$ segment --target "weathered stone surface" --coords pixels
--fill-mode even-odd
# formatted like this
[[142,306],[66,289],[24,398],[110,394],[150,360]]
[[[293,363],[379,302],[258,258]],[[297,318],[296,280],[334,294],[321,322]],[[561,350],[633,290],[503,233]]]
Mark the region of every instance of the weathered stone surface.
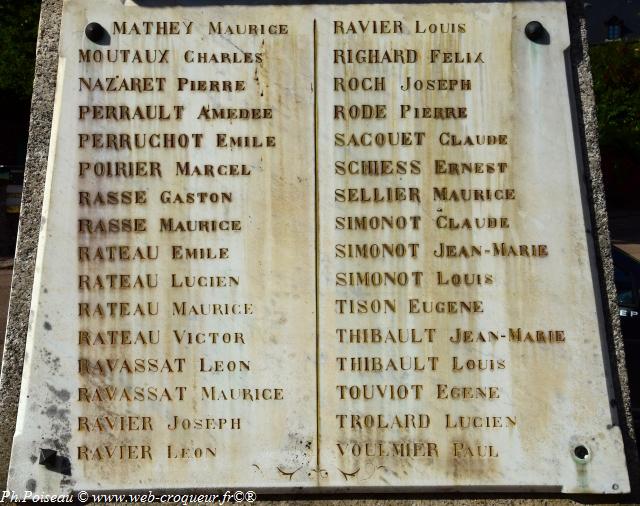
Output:
[[[36,490],[53,490],[60,486],[77,488],[166,487],[205,484],[213,473],[221,483],[249,484],[255,478],[273,486],[283,481],[278,468],[298,468],[311,458],[315,424],[315,397],[306,388],[314,383],[315,318],[313,310],[314,274],[312,186],[308,182],[314,130],[299,127],[308,123],[309,108],[295,105],[310,102],[312,63],[290,38],[242,41],[243,53],[231,42],[218,38],[225,53],[253,60],[254,64],[180,63],[186,51],[198,50],[203,34],[181,40],[157,38],[151,50],[147,38],[112,34],[111,47],[130,47],[131,53],[111,53],[120,63],[95,62],[107,54],[100,45],[88,44],[81,29],[92,19],[110,27],[112,20],[132,21],[133,6],[124,11],[120,1],[86,12],[86,2],[67,2],[64,7],[56,105],[40,252],[40,269],[36,270],[32,326],[34,338],[28,341],[23,410],[19,415],[9,479],[13,488],[25,487],[24,465],[35,470]],[[229,148],[230,141],[215,136],[246,135],[247,120],[207,120],[199,110],[220,101],[229,107],[273,108],[280,112],[266,127],[256,123],[263,146],[277,138],[278,148]],[[243,100],[244,92],[193,92],[179,79],[222,82],[233,64],[232,88],[253,86],[251,102]],[[71,461],[69,477],[42,466],[36,458],[44,447]],[[258,22],[265,11],[244,10],[245,22]],[[147,135],[145,149],[133,147],[134,135]],[[131,160],[136,173],[117,174],[119,161],[128,169]],[[273,56],[264,66],[254,65],[263,52]],[[196,175],[207,163],[213,167],[212,175]],[[178,174],[175,162],[192,165]],[[277,83],[268,74],[291,76]],[[110,119],[104,104],[116,105]],[[150,14],[138,10],[137,21]],[[143,65],[135,57],[156,62]],[[117,144],[106,145],[113,133]],[[133,123],[122,118],[138,114]],[[202,16],[197,12],[174,15]]]
[[596,111],[588,49],[585,13],[581,0],[572,0],[567,3],[571,40],[571,72],[574,85],[573,89],[576,102],[577,134],[581,148],[580,157],[585,168],[585,183],[587,187],[588,203],[587,209],[593,228],[597,263],[601,273],[599,287],[605,302],[604,308],[607,333],[611,338],[607,340],[611,366],[615,372],[612,376],[613,387],[618,400],[616,406],[621,415],[620,422],[625,439],[632,486],[637,496],[640,492],[640,464],[635,449],[637,438],[634,429],[623,339],[620,329],[613,263],[611,257],[611,244],[609,232],[606,202],[600,164],[600,157]]
[[[390,121],[384,126],[411,131],[425,129],[430,138],[423,149],[429,154],[420,178],[408,176],[390,179],[399,186],[417,187],[423,199],[397,204],[379,204],[375,210],[389,216],[400,207],[405,215],[420,215],[424,223],[418,233],[386,231],[386,244],[419,244],[420,251],[378,263],[334,260],[333,244],[359,240],[334,228],[335,216],[371,213],[371,204],[336,205],[326,213],[321,243],[321,265],[332,265],[328,273],[369,270],[424,272],[422,286],[388,286],[383,290],[356,288],[349,294],[328,275],[321,286],[321,336],[331,335],[338,328],[435,328],[432,344],[425,337],[416,345],[395,345],[394,352],[407,357],[436,357],[422,373],[389,375],[383,383],[372,373],[353,374],[353,366],[335,361],[344,355],[381,356],[380,345],[353,344],[347,339],[321,339],[321,368],[322,420],[331,420],[343,413],[388,414],[395,401],[375,388],[395,377],[409,389],[406,413],[430,413],[431,423],[422,440],[437,443],[439,455],[449,459],[444,466],[435,459],[389,459],[394,443],[402,440],[406,430],[384,431],[375,421],[369,431],[344,432],[336,423],[326,422],[320,436],[341,445],[321,445],[321,461],[326,468],[335,467],[360,486],[379,479],[396,484],[418,485],[428,479],[432,485],[531,485],[532,475],[549,485],[562,480],[564,492],[590,488],[581,468],[572,465],[571,452],[582,436],[595,443],[602,435],[618,432],[611,424],[601,350],[602,321],[592,278],[595,268],[588,250],[569,98],[564,53],[569,44],[564,4],[522,3],[503,5],[453,6],[447,18],[464,20],[469,28],[455,49],[475,63],[484,49],[484,64],[441,64],[430,69],[451,79],[469,79],[478,87],[465,94],[445,93],[447,106],[468,106],[469,118],[463,121]],[[458,163],[470,160],[506,162],[509,168],[495,174],[440,175],[438,160]],[[515,329],[564,329],[566,341],[552,345],[508,342]],[[448,132],[508,134],[508,145],[453,147]],[[463,400],[453,401],[451,386],[472,385],[475,377],[485,386],[499,385],[493,400]],[[470,217],[508,217],[509,225],[500,231],[448,226],[453,215],[456,225]],[[394,93],[385,103],[398,107],[413,100],[412,106],[427,107],[441,103],[435,94]],[[326,202],[335,187],[375,185],[356,175],[349,179],[326,176],[319,200]],[[462,191],[489,188],[515,189],[514,200],[477,197],[463,203]],[[530,20],[540,20],[548,33],[549,43],[533,44],[520,34]],[[430,71],[415,75],[411,66],[389,66],[384,70],[392,83],[414,82]],[[333,311],[337,300],[367,300],[382,301],[377,326],[370,323],[377,306]],[[320,151],[320,167],[332,166],[336,160],[357,158],[362,151],[353,146],[348,154],[339,149]],[[378,148],[381,158],[413,159],[420,147]],[[490,416],[484,430],[460,429],[471,409],[475,415]],[[527,256],[495,254],[496,244],[529,246]],[[320,132],[344,131],[324,110],[320,114]],[[500,447],[509,448],[507,458],[477,462],[478,451],[498,452]],[[622,456],[620,434],[604,444]],[[371,102],[370,95],[351,93],[349,103]],[[468,287],[455,288],[454,276],[467,274]],[[320,103],[331,101],[330,91],[320,86]],[[474,27],[493,24],[503,30],[481,31]],[[469,344],[459,344],[460,336],[471,329]],[[464,315],[460,301],[472,305],[482,302]],[[345,67],[344,73],[356,74],[362,66]],[[489,450],[476,446],[479,442],[495,441]],[[322,53],[320,67],[329,66],[329,55]],[[606,422],[598,430],[593,422],[599,416]],[[517,418],[517,431],[503,429]],[[336,402],[335,384],[346,401]],[[573,307],[590,309],[570,317]],[[362,402],[368,385],[373,399]],[[612,476],[612,468],[605,466],[601,476]],[[499,335],[496,340],[486,336],[491,330]],[[373,131],[386,130],[369,124],[365,126]],[[594,371],[601,371],[596,389]],[[340,419],[349,426],[350,416]],[[613,484],[600,490],[619,488]]]
[[[608,407],[620,384],[607,387],[607,311],[601,304],[596,252],[588,228],[588,203],[581,187],[582,160],[576,145],[565,54],[570,42],[563,2],[405,6],[325,6],[144,9],[114,1],[93,10],[82,1],[65,2],[54,126],[22,394],[8,487],[48,492],[87,489],[186,489],[221,486],[279,489],[302,487],[450,491],[497,490],[579,493],[625,493],[630,489],[617,413]],[[91,142],[110,142],[104,133],[127,133],[186,132],[188,149],[132,149],[91,147]],[[95,402],[95,389],[103,386],[184,389],[184,401]],[[78,50],[114,49],[169,50],[168,63],[78,63]],[[99,161],[160,161],[162,177],[105,178],[87,164]],[[79,114],[105,113],[104,105],[129,106],[164,105],[167,121],[78,119]],[[418,63],[340,63],[333,49],[400,49],[393,58],[419,56]],[[87,345],[97,332],[124,329],[158,332],[158,345]],[[287,34],[252,36],[207,34],[209,20],[218,22],[287,25]],[[96,248],[115,245],[159,246],[159,259],[107,262],[95,259]],[[201,387],[266,389],[282,401],[210,401],[203,398]],[[173,19],[183,34],[150,36],[114,32],[113,21],[141,22]],[[176,172],[176,162],[246,164],[246,175],[185,176]],[[238,232],[168,232],[181,220],[240,220]],[[203,106],[271,109],[273,119],[207,119]],[[203,81],[244,80],[247,89],[228,93],[179,90],[179,77]],[[336,18],[362,32],[359,20],[399,20],[403,33],[337,33]],[[219,331],[230,331],[233,345],[185,345],[173,333]],[[110,234],[92,230],[100,219],[146,219],[144,232]],[[173,258],[182,247],[229,248],[229,258],[186,262]],[[383,76],[383,90],[340,92],[334,78]],[[407,84],[426,79],[469,80],[471,89],[403,91]],[[240,316],[189,314],[180,304],[237,303]],[[342,161],[360,170],[364,160],[391,160],[388,176],[344,175]],[[185,51],[242,54],[243,64],[191,63]],[[348,329],[378,329],[397,340],[383,344],[347,343]],[[224,418],[228,428],[171,430],[176,418]],[[72,472],[67,477],[36,462],[41,448],[55,449]],[[83,35],[85,24],[98,20],[111,33],[108,45],[92,44]],[[549,44],[533,44],[522,33],[531,19],[540,20],[550,35]],[[434,168],[462,162],[482,163],[480,174],[441,175]],[[338,106],[372,105],[378,117],[341,119]],[[476,134],[495,135],[496,145],[455,147],[450,140]],[[105,192],[140,191],[138,205],[102,203]],[[232,150],[219,134],[257,137],[263,146]],[[120,77],[166,77],[141,83],[155,90],[142,92],[127,91],[134,83]],[[387,258],[349,258],[348,249],[360,245],[372,257],[385,250]],[[137,361],[147,371],[158,358],[165,373],[127,372]],[[178,202],[188,192],[208,192],[204,203]],[[601,212],[596,215],[598,247],[607,248]],[[471,200],[460,202],[461,188],[491,191]],[[466,387],[475,399],[454,400],[452,387]],[[479,228],[473,218],[497,218],[497,228]],[[403,146],[374,145],[403,132]],[[346,220],[366,216],[369,230],[358,230]],[[125,419],[125,431],[107,427],[124,415]],[[101,90],[113,76],[119,91]],[[474,342],[453,342],[467,330]],[[574,455],[582,445],[590,452],[585,460]],[[206,286],[184,287],[200,275]],[[449,217],[470,228],[451,229]],[[416,336],[413,343],[397,342],[400,335]],[[350,110],[355,117],[370,112],[362,107]],[[391,137],[367,136],[368,132],[393,133]],[[534,339],[512,342],[531,331]],[[242,429],[227,429],[239,418]]]
[[26,338],[27,333],[37,247],[41,220],[41,212],[55,92],[59,31],[63,0],[43,0],[37,50],[34,89],[21,209],[20,224],[14,266],[13,277],[0,384],[0,483],[6,483],[9,460],[17,415]]

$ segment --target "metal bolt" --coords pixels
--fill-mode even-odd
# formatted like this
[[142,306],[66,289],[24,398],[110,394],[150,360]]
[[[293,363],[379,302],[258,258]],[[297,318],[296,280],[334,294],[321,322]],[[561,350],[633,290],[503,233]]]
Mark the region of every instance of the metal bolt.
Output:
[[542,24],[538,21],[531,21],[526,25],[524,30],[526,37],[532,41],[536,42],[542,39],[545,33],[545,30]]
[[99,23],[93,22],[87,25],[85,29],[85,34],[89,40],[95,43],[99,43],[104,37],[106,33],[106,31]]
[[56,460],[57,452],[56,450],[48,449],[40,449],[39,464],[45,466],[54,464]]

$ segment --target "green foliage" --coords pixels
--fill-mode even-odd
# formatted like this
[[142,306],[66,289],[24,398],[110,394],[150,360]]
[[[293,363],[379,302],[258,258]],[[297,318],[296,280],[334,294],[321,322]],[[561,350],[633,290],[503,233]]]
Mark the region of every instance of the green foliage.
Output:
[[597,107],[600,137],[600,143],[603,149],[612,149],[626,151],[626,156],[640,157],[640,42],[610,42],[591,47],[590,51]]
[[41,0],[0,0],[0,93],[12,96],[19,100],[28,102],[31,96],[33,80],[39,15],[41,4]]
[[603,175],[609,205],[613,208],[629,208],[640,209],[640,201],[637,197],[637,190],[640,184],[640,42],[622,41],[600,44],[590,49],[598,118]]

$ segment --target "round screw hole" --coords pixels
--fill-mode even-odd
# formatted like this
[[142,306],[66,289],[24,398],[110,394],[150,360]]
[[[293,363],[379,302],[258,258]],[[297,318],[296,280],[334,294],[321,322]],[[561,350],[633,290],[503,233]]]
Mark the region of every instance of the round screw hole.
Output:
[[580,461],[586,461],[589,459],[590,455],[588,448],[583,445],[579,445],[574,448],[574,452],[573,452],[576,458]]
[[619,485],[616,483],[615,482],[612,486],[613,491],[614,490],[618,490],[619,489]]

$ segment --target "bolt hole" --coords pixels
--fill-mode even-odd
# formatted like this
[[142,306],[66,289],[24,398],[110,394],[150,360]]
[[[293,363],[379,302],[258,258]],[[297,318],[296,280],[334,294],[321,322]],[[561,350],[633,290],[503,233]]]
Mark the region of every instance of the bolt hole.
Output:
[[616,483],[612,485],[612,489],[614,490],[618,490],[619,489],[619,485]]
[[584,445],[580,445],[574,448],[574,455],[580,460],[587,460],[589,456],[589,451]]

